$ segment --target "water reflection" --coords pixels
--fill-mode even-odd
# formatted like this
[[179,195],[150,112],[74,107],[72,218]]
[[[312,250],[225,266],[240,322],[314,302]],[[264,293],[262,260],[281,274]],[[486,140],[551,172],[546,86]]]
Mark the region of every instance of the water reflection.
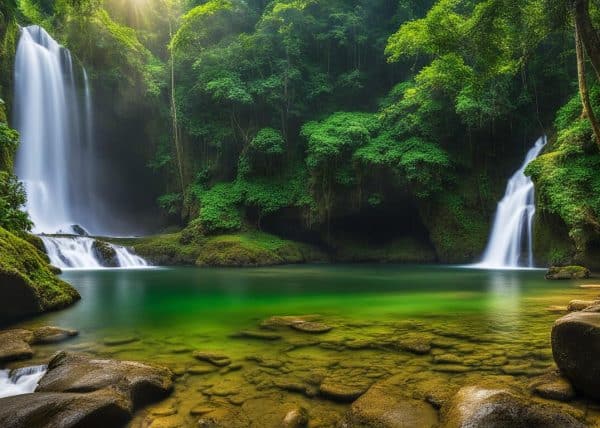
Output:
[[520,274],[516,271],[490,271],[488,276],[486,305],[487,317],[492,323],[495,328],[505,331],[512,331],[517,330],[521,327],[520,323],[522,298],[521,281]]

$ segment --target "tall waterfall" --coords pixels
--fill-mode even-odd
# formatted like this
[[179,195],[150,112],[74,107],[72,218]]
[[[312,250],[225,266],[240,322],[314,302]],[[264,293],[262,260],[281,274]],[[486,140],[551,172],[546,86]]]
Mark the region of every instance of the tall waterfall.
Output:
[[[15,60],[15,81],[14,118],[15,126],[20,133],[21,141],[16,159],[16,174],[24,184],[27,195],[26,209],[34,223],[34,233],[65,234],[81,234],[82,229],[93,234],[108,234],[98,214],[100,207],[96,186],[97,158],[94,148],[93,115],[93,103],[87,73],[74,66],[70,52],[59,44],[40,26],[30,26],[22,29]],[[65,265],[66,250],[61,259],[54,258],[52,248],[46,246],[54,265]],[[94,254],[90,253],[84,258],[89,260]],[[70,247],[73,242],[66,242],[65,246]],[[81,267],[97,267],[92,264]]]
[[[498,204],[494,222],[489,241],[482,260],[476,267],[491,268],[499,268],[534,267],[532,244],[532,231],[533,219],[535,212],[534,185],[530,178],[524,174],[527,165],[539,155],[546,143],[546,137],[541,137],[528,152],[522,165],[509,180],[504,197]],[[526,259],[523,261],[524,249],[526,249]]]

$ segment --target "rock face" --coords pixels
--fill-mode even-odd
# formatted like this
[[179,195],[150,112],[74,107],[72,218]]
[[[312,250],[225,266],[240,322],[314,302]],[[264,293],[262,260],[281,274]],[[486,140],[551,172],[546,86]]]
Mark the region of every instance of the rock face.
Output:
[[396,394],[392,394],[381,384],[376,384],[357,400],[353,403],[342,424],[343,428],[373,427],[378,428],[430,428],[438,425],[438,415],[436,410],[427,402],[410,398],[404,398]]
[[117,254],[114,248],[106,242],[95,240],[92,245],[92,249],[96,259],[100,261],[103,266],[108,267],[118,267],[119,265]]
[[77,301],[80,297],[77,291],[68,284],[57,278],[42,254],[31,244],[0,228],[0,289],[2,293],[2,299],[0,299],[0,323],[7,322],[14,319],[47,311],[63,308]]
[[585,279],[589,278],[591,273],[587,268],[580,266],[566,266],[564,267],[551,267],[548,271],[546,275],[546,279],[553,280]]
[[570,380],[576,390],[580,391],[584,394],[596,399],[600,399],[600,360],[598,356],[600,352],[600,313],[583,311],[571,313],[557,320],[552,328],[552,348],[555,361],[564,376]]
[[40,426],[68,428],[69,427],[104,427],[123,426],[131,417],[134,410],[139,407],[162,398],[172,391],[172,373],[166,369],[149,366],[141,363],[110,360],[102,360],[81,354],[58,352],[50,361],[46,375],[41,380],[35,393],[0,399],[0,425],[14,428]]
[[582,428],[586,426],[571,415],[561,412],[560,408],[548,405],[540,404],[518,395],[508,390],[488,389],[470,385],[459,390],[445,412],[442,427],[449,428],[483,427],[488,428],[522,427],[567,428]]

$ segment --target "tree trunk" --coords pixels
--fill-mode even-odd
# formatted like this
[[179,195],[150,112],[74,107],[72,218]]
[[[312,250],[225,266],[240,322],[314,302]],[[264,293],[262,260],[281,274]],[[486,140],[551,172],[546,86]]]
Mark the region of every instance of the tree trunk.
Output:
[[583,115],[590,121],[594,134],[597,143],[600,149],[600,126],[599,126],[592,107],[588,91],[585,73],[585,55],[581,38],[576,24],[575,33],[575,41],[577,61],[578,77],[579,88],[583,107]]
[[589,0],[574,0],[574,15],[576,28],[582,43],[589,57],[598,78],[600,79],[600,37],[593,25],[589,12]]
[[[175,88],[175,80],[174,57],[173,48],[171,48],[170,61],[171,65],[170,70],[171,86],[170,90],[171,94],[170,98],[171,104],[171,109],[173,133],[174,143],[176,151],[176,156],[178,172],[182,194],[185,194],[185,186],[183,168],[183,151],[181,144],[179,133],[179,128],[177,114]],[[169,20],[169,36],[172,41],[172,26],[170,18]]]

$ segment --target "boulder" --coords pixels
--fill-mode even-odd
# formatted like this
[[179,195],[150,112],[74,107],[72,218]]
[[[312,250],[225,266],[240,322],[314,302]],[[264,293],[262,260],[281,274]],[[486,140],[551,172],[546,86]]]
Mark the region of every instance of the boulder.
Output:
[[173,375],[168,369],[150,366],[142,363],[125,361],[98,359],[82,354],[61,351],[54,355],[49,363],[47,373],[40,381],[36,392],[78,392],[85,393],[109,388],[118,392],[128,399],[134,407],[146,404],[160,399],[168,395],[173,388],[172,379]]
[[580,266],[567,266],[563,267],[551,267],[548,271],[545,277],[549,280],[561,280],[582,279],[586,279],[590,277],[591,273],[587,268]]
[[308,412],[303,407],[297,407],[287,412],[282,422],[282,428],[303,428],[308,425],[309,419]]
[[424,401],[402,396],[397,393],[390,393],[384,382],[373,386],[363,395],[354,402],[345,416],[341,426],[345,428],[371,427],[376,428],[430,428],[438,425],[438,413],[430,404]]
[[530,385],[533,393],[543,398],[553,400],[565,402],[571,401],[575,396],[575,392],[570,382],[566,378],[562,377],[558,371],[553,371],[533,380]]
[[600,304],[600,300],[571,300],[568,305],[567,308],[568,312],[580,311],[596,305]]
[[468,386],[460,389],[456,394],[448,407],[444,409],[442,426],[446,428],[486,427],[484,428],[527,427],[562,428],[582,428],[586,426],[571,415],[563,412],[561,408],[555,406],[538,403],[506,389],[489,389],[477,386]]
[[33,335],[32,331],[19,329],[17,330],[11,330],[0,332],[0,363],[19,360],[28,359],[33,356],[33,351],[30,346],[30,344],[33,340]]
[[46,258],[31,244],[5,230],[0,227],[0,282],[2,290],[2,299],[0,299],[0,323],[47,311],[64,308],[80,299],[78,292],[68,284],[56,277],[49,265]]
[[71,229],[73,233],[74,234],[80,236],[86,237],[90,236],[88,232],[81,226],[77,224],[73,224],[75,225],[71,225]]
[[95,428],[124,426],[130,418],[132,413],[131,404],[124,396],[113,390],[107,389],[88,393],[58,393],[54,392],[26,394],[0,399],[0,426],[15,428],[47,427],[52,428]]
[[598,356],[600,352],[600,312],[592,312],[582,311],[580,312],[573,312],[557,320],[554,324],[552,331],[552,349],[555,362],[562,373],[572,384],[575,389],[592,398],[600,399],[600,360]]
[[113,246],[103,241],[95,240],[92,245],[92,250],[96,259],[100,262],[102,266],[109,267],[118,267],[119,263],[116,251]]

